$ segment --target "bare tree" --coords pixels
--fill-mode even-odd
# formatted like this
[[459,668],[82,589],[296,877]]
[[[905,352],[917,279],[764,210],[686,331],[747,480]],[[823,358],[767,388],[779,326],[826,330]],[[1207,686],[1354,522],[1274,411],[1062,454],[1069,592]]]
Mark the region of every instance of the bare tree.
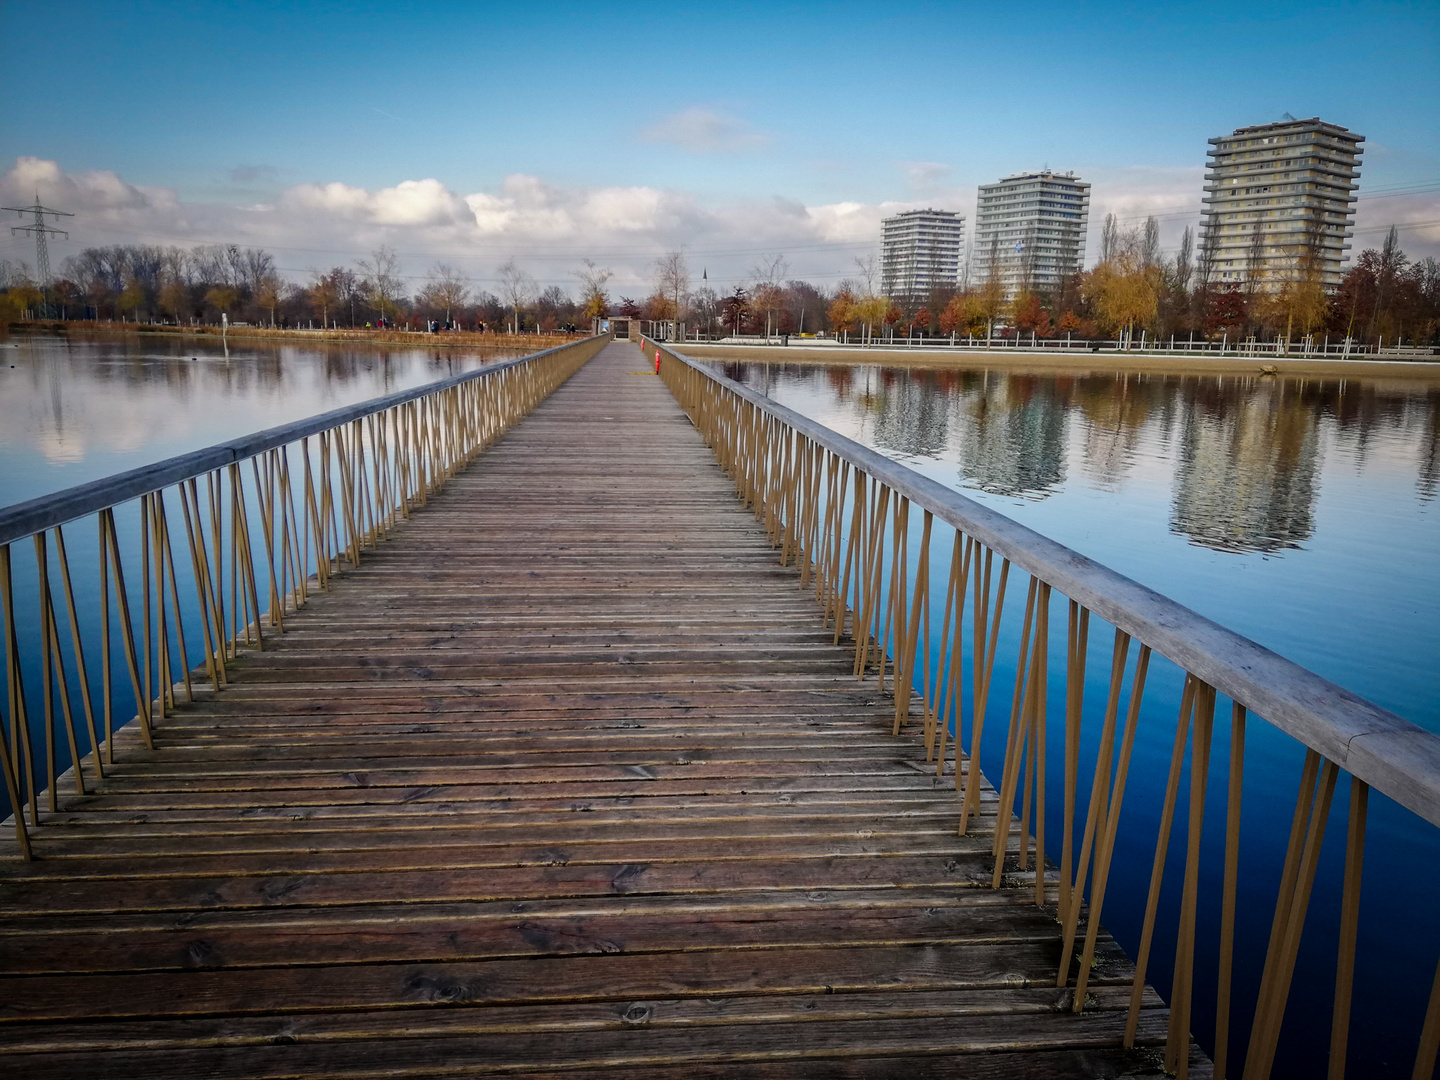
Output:
[[1101,263],[1109,262],[1117,253],[1119,237],[1119,230],[1116,216],[1112,213],[1107,213],[1103,224],[1099,257]]
[[1257,295],[1263,288],[1266,276],[1265,257],[1265,236],[1262,223],[1257,215],[1249,240],[1245,270],[1244,287],[1246,302],[1247,319],[1254,317],[1256,306],[1254,302]]
[[451,265],[438,261],[431,270],[422,296],[425,303],[432,308],[445,310],[445,323],[451,323],[451,309],[462,308],[468,299],[469,291],[468,284],[461,271]]
[[857,257],[853,260],[863,285],[866,298],[873,297],[875,292],[874,285],[877,272],[876,260],[872,254],[862,259]]
[[1159,235],[1158,224],[1153,216],[1147,216],[1140,238],[1140,261],[1143,266],[1153,266],[1158,265],[1160,260]]
[[682,305],[688,294],[690,283],[688,265],[683,248],[668,252],[655,261],[653,268],[656,285],[656,293],[661,297],[673,303],[674,332],[672,338],[678,336],[679,323],[682,312]]
[[1183,233],[1175,261],[1175,278],[1177,286],[1182,294],[1188,293],[1191,279],[1194,272],[1193,254],[1194,248],[1193,228],[1187,225]]
[[790,268],[783,255],[778,254],[764,259],[750,270],[750,276],[754,283],[752,291],[752,305],[754,309],[764,312],[766,317],[765,341],[769,341],[777,313],[784,304],[785,298],[783,284]]
[[518,333],[520,324],[520,309],[530,303],[536,293],[536,284],[533,278],[521,268],[512,257],[498,268],[497,275],[501,298],[507,306],[511,308],[514,316],[513,332]]
[[402,283],[397,256],[393,248],[382,245],[371,253],[370,259],[360,261],[358,265],[366,279],[365,291],[371,304],[379,311],[381,318],[390,318],[391,312],[397,308]]

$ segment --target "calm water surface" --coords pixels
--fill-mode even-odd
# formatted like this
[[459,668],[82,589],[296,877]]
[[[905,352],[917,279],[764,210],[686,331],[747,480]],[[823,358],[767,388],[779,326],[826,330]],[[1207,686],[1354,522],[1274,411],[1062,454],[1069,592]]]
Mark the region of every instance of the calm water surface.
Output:
[[[722,363],[724,373],[1222,623],[1434,732],[1440,726],[1440,386],[1430,383],[1112,374],[1080,376],[808,364]],[[1371,795],[1350,1061],[1351,1075],[1408,1076],[1440,945],[1440,923],[1432,897],[1440,885],[1438,831],[1381,797]],[[1247,738],[1231,1060],[1240,1062],[1258,987],[1303,754],[1296,742],[1255,719]],[[1104,914],[1104,922],[1131,956],[1137,953],[1182,674],[1165,661],[1152,667]],[[1282,1039],[1277,1076],[1321,1076],[1326,1069],[1348,782],[1337,790]],[[1228,701],[1218,707],[1203,842],[1193,1031],[1207,1052],[1213,1052],[1215,973],[1229,747]],[[1001,774],[1024,582],[1008,604],[980,762],[992,781]],[[1184,857],[1185,800],[1182,796],[1172,837],[1149,981],[1169,997]],[[1082,802],[1088,795],[1109,672],[1108,632],[1092,627],[1080,769]],[[1047,832],[1057,855],[1062,830],[1063,740],[1053,739],[1047,753]],[[1052,609],[1052,656],[1064,656],[1064,604]],[[1052,659],[1051,702],[1064,701],[1063,665]],[[944,569],[931,569],[942,590],[931,606],[943,607]],[[948,559],[948,535],[931,550]]]
[[317,413],[448,377],[503,357],[498,353],[346,346],[300,347],[214,344],[168,340],[68,341],[62,338],[17,336],[0,340],[0,506],[10,504]]

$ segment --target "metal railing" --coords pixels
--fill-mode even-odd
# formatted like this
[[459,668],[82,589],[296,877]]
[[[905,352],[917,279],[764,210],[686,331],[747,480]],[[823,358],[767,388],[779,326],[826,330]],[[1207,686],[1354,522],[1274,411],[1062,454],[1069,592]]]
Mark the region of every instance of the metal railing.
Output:
[[[1184,671],[1134,976],[1125,1043],[1135,1038],[1181,781],[1189,756],[1189,805],[1165,1069],[1185,1077],[1193,1008],[1202,829],[1218,696],[1231,701],[1215,1023],[1215,1076],[1227,1075],[1246,726],[1252,713],[1302,743],[1306,750],[1244,1065],[1246,1080],[1271,1074],[1333,795],[1343,769],[1351,777],[1328,1069],[1343,1077],[1350,1018],[1368,795],[1372,786],[1432,826],[1440,826],[1440,738],[1052,540],[663,346],[644,341],[663,378],[788,563],[795,560],[802,588],[812,588],[837,642],[850,635],[857,678],[891,679],[898,736],[918,711],[918,734],[939,776],[953,767],[961,835],[972,826],[979,808],[980,771],[969,766],[983,740],[1004,611],[1013,577],[1028,576],[1000,782],[992,886],[1027,870],[1033,841],[1035,904],[1055,903],[1064,936],[1056,987],[1073,986],[1073,1010],[1084,1007],[1152,654],[1167,658]],[[1113,628],[1108,683],[1088,804],[1082,805],[1079,764],[1092,616]],[[1056,874],[1046,873],[1046,738],[1052,731],[1064,743],[1063,824]],[[1440,1041],[1440,970],[1438,966],[1414,1062],[1414,1077],[1431,1078]],[[1050,699],[1051,611],[1058,601],[1066,606],[1064,700]],[[932,534],[953,531],[943,608],[931,580]],[[912,516],[919,516],[919,544],[911,539]],[[1019,834],[1010,835],[1018,802]]]
[[[266,632],[284,633],[286,616],[382,540],[449,479],[589,360],[609,338],[591,338],[344,408],[0,509],[0,642],[7,684],[0,734],[0,761],[20,855],[34,857],[34,829],[59,808],[57,792],[66,771],[80,796],[114,764],[114,733],[133,717],[147,747],[167,711],[206,692],[221,693],[227,684],[227,668],[247,650],[263,650]],[[72,573],[73,522],[94,518],[98,546],[78,554],[98,572],[97,602],[86,605]],[[33,594],[33,605],[17,612],[17,584]],[[35,558],[21,565],[16,548],[30,548]],[[38,673],[40,688],[25,684]]]
[[1091,354],[1235,359],[1272,358],[1295,360],[1318,359],[1343,360],[1372,358],[1378,360],[1393,359],[1429,362],[1440,356],[1440,346],[1429,344],[1369,343],[1351,339],[1331,340],[1327,337],[1260,340],[1223,337],[1221,342],[1173,337],[1089,338],[1072,337],[1042,338],[1030,332],[992,335],[910,335],[898,331],[892,336],[878,335],[867,342],[855,338],[770,334],[712,336],[687,340],[690,345],[736,347],[838,348],[857,352],[898,350],[928,353],[964,351],[982,353],[1010,351],[1070,355]]

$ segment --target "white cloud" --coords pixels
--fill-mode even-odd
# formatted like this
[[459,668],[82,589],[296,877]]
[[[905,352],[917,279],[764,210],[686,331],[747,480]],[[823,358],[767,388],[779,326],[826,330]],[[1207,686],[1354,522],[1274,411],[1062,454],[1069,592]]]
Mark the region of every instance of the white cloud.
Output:
[[301,211],[336,215],[377,225],[398,226],[443,226],[461,221],[467,213],[466,203],[437,180],[426,179],[417,181],[405,181],[395,186],[371,192],[337,182],[321,185],[300,185],[286,190],[281,197],[281,206]]
[[757,150],[770,143],[769,136],[752,128],[742,120],[709,109],[691,108],[662,117],[659,121],[642,132],[642,137],[648,142],[671,145],[697,153],[730,153]]
[[950,165],[937,162],[914,161],[901,163],[905,173],[912,187],[922,190],[929,190],[950,176],[952,170]]
[[[664,251],[685,246],[697,277],[703,268],[714,288],[728,289],[765,255],[785,254],[793,276],[829,286],[854,273],[854,257],[876,252],[882,217],[930,204],[963,211],[972,229],[973,189],[937,188],[924,201],[840,201],[813,205],[787,195],[704,203],[687,191],[647,186],[566,186],[529,174],[512,174],[491,190],[459,193],[433,177],[372,189],[336,182],[291,186],[266,205],[182,201],[172,189],[131,184],[110,170],[68,173],[52,161],[24,156],[0,176],[0,204],[25,206],[34,198],[77,214],[63,223],[71,238],[51,245],[54,264],[86,247],[121,243],[194,244],[222,241],[270,249],[285,274],[299,281],[313,268],[352,263],[383,242],[398,249],[406,273],[421,277],[438,258],[455,263],[484,288],[498,265],[513,256],[542,283],[574,288],[573,269],[586,257],[613,268],[616,294],[641,295],[648,289],[653,261]],[[1130,169],[1093,175],[1091,261],[1105,212],[1133,222],[1152,212],[1161,218],[1163,246],[1173,247],[1184,225],[1198,219],[1200,180],[1198,169]],[[1440,220],[1440,199],[1433,192],[1360,203],[1360,228]],[[1432,226],[1402,232],[1402,243],[1413,258],[1440,253],[1440,230]],[[34,249],[23,239],[0,234],[0,257],[31,262]],[[1384,231],[1357,236],[1354,251],[1381,243]]]

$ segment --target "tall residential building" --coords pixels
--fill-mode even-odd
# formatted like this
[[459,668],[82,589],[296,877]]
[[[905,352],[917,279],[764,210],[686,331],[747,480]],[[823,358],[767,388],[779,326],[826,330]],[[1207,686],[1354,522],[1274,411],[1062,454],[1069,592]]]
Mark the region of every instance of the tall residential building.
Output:
[[1047,170],[1017,174],[979,187],[974,240],[972,246],[972,267],[979,281],[988,281],[994,274],[1003,283],[1007,299],[1023,290],[1050,291],[1058,288],[1065,277],[1082,270],[1089,209],[1090,185],[1069,173],[1059,174]]
[[953,289],[957,282],[964,236],[964,216],[958,213],[931,209],[904,212],[882,221],[881,283],[882,294],[903,303],[921,304],[929,301],[935,289]]
[[1230,135],[1210,139],[1201,234],[1201,262],[1208,260],[1210,281],[1275,291],[1284,283],[1315,275],[1328,291],[1337,288],[1352,231],[1363,137],[1313,117],[1237,129]]

